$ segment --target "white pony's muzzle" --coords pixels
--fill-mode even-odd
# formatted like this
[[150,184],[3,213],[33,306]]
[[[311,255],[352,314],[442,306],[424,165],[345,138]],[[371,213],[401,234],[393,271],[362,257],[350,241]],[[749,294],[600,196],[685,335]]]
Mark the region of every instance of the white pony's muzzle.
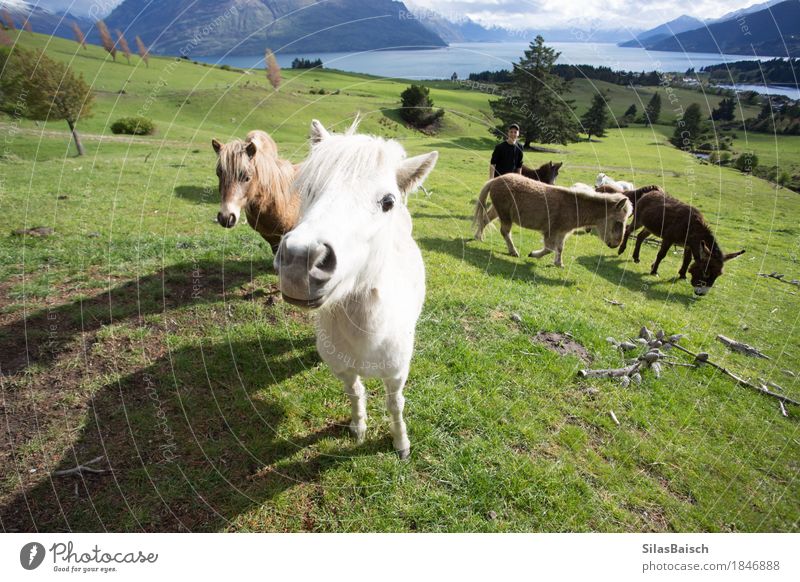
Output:
[[336,268],[336,256],[332,246],[328,243],[317,241],[305,241],[289,232],[282,240],[274,259],[274,267],[279,276],[281,293],[284,299],[292,304],[313,309],[322,306],[330,292],[328,285]]

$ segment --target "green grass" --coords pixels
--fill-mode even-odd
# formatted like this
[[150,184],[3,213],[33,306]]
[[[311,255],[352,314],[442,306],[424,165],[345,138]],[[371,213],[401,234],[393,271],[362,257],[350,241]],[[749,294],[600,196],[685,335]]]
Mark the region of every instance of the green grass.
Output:
[[[267,90],[265,78],[180,62],[158,94],[152,92],[171,60],[152,58],[149,69],[107,61],[96,46],[76,54],[74,42],[23,35],[25,42],[71,62],[101,92],[94,117],[81,122],[88,155],[75,158],[62,123],[1,122],[10,155],[2,161],[0,232],[0,347],[23,357],[26,339],[32,362],[4,358],[3,399],[9,446],[1,452],[0,517],[4,529],[75,530],[399,531],[797,531],[800,509],[798,410],[783,418],[775,401],[736,386],[712,369],[667,368],[660,380],[646,374],[642,385],[625,388],[610,380],[578,380],[579,359],[550,352],[531,340],[541,330],[569,333],[593,355],[593,367],[617,366],[622,358],[604,339],[634,336],[641,326],[688,334],[685,344],[744,375],[775,381],[797,399],[800,367],[797,288],[756,275],[774,270],[800,279],[799,195],[728,169],[705,165],[668,145],[669,127],[615,129],[599,142],[573,144],[552,158],[565,161],[559,183],[592,182],[598,170],[640,184],[656,183],[703,210],[726,252],[746,248],[748,253],[730,264],[708,297],[696,299],[686,281],[673,281],[680,255],[669,253],[657,278],[647,274],[656,249],[644,247],[642,265],[618,256],[590,234],[569,238],[561,271],[548,262],[510,258],[496,229],[481,244],[471,240],[471,205],[485,177],[490,149],[487,94],[435,87],[432,97],[448,111],[440,135],[428,138],[398,125],[394,116],[403,83],[329,71],[286,71],[279,92]],[[440,160],[422,193],[410,200],[417,240],[425,258],[428,291],[406,394],[412,459],[402,463],[393,454],[380,385],[370,381],[368,440],[359,447],[346,434],[349,401],[315,352],[310,314],[270,300],[276,285],[269,248],[247,227],[223,230],[211,221],[218,208],[210,137],[230,139],[258,126],[274,135],[287,158],[302,160],[311,117],[340,129],[360,110],[365,117],[361,130],[399,139],[411,154],[439,149]],[[135,114],[147,101],[159,133],[122,142],[102,139],[114,118]],[[44,476],[104,454],[114,469],[114,476],[90,477],[75,491],[72,479]],[[773,359],[755,360],[728,352],[714,338],[720,333],[754,344]],[[799,140],[749,135],[749,147],[776,148],[781,160],[797,151]],[[53,226],[56,235],[39,239],[10,235],[15,228]],[[516,244],[526,252],[540,244],[539,234],[515,229]],[[552,156],[525,154],[533,166]],[[624,112],[632,93],[613,101]],[[339,95],[311,95],[319,87]]]

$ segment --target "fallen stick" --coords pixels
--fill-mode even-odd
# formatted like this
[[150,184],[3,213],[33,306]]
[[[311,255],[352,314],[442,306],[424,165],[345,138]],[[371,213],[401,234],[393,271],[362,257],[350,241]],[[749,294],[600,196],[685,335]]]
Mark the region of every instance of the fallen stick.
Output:
[[83,474],[103,474],[108,472],[111,470],[101,469],[96,469],[89,466],[105,459],[103,455],[89,461],[84,465],[79,465],[76,467],[69,469],[56,471],[52,472],[54,476],[63,476]]
[[624,303],[615,300],[604,298],[604,301],[612,305],[618,306],[622,308],[624,308]]
[[710,361],[707,354],[703,352],[696,354],[685,348],[676,344],[670,344],[675,348],[680,350],[694,357],[697,362],[710,365],[732,378],[741,385],[763,394],[771,396],[783,402],[800,406],[800,402],[783,395],[771,391],[764,387],[759,387],[729,371],[723,367]]
[[599,370],[585,369],[579,370],[578,375],[582,377],[616,377],[629,376],[638,371],[642,364],[642,362],[638,361],[636,363],[623,368],[607,369],[597,369]]
[[737,341],[720,334],[718,334],[716,339],[732,350],[754,357],[758,357],[769,360],[771,358],[748,344]]
[[620,425],[620,423],[615,414],[613,410],[609,410],[609,414],[614,423],[618,426]]
[[800,286],[800,280],[795,279],[789,280],[784,279],[785,275],[783,274],[778,274],[777,272],[773,272],[768,274],[766,273],[758,273],[758,276],[774,279],[784,283],[786,283],[791,285]]

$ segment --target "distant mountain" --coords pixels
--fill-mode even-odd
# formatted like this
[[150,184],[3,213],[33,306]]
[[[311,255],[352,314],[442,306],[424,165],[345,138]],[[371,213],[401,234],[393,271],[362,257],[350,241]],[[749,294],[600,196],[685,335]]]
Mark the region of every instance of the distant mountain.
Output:
[[705,20],[705,24],[712,24],[722,22],[733,19],[737,19],[752,13],[760,11],[785,1],[786,0],[771,0],[752,5],[743,9],[729,12],[718,18]]
[[124,0],[105,20],[110,29],[124,29],[128,37],[139,35],[154,53],[194,56],[262,54],[267,47],[276,52],[295,53],[373,50],[396,47],[417,48],[446,46],[446,42],[437,34],[422,25],[401,2],[390,0],[330,0],[324,3],[313,0],[176,0],[157,2],[150,0]]
[[408,7],[412,14],[423,26],[436,34],[445,41],[449,43],[480,42],[502,42],[512,40],[524,40],[529,37],[534,39],[535,35],[529,35],[522,31],[512,30],[500,27],[485,27],[466,16],[460,16],[453,18],[426,7],[419,6],[407,1],[403,3]]
[[85,32],[92,24],[88,21],[69,14],[59,14],[22,0],[0,0],[0,10],[8,10],[17,28],[22,29],[25,22],[29,21],[34,32],[74,39],[72,28],[73,22],[77,22]]
[[683,15],[675,19],[659,26],[639,34],[633,39],[629,41],[618,43],[622,47],[642,47],[645,43],[649,43],[668,38],[674,35],[704,26],[704,22],[688,15]]
[[766,56],[800,56],[800,0],[786,0],[770,7],[746,15],[743,20],[734,18],[691,31],[684,32],[668,38],[645,43],[645,48],[650,50],[739,54]]

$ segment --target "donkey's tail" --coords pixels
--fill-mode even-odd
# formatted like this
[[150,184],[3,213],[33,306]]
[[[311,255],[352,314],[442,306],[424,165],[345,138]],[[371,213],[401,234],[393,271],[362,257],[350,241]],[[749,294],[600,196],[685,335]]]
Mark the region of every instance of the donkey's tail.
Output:
[[473,224],[476,230],[475,235],[475,239],[481,241],[483,240],[483,232],[486,227],[491,221],[488,212],[490,204],[487,206],[487,198],[491,190],[492,180],[488,180],[483,187],[479,194],[475,207],[473,220]]
[[656,190],[661,190],[660,186],[656,185],[649,185],[633,190],[629,190],[622,193],[631,201],[634,209],[639,199],[643,195]]

